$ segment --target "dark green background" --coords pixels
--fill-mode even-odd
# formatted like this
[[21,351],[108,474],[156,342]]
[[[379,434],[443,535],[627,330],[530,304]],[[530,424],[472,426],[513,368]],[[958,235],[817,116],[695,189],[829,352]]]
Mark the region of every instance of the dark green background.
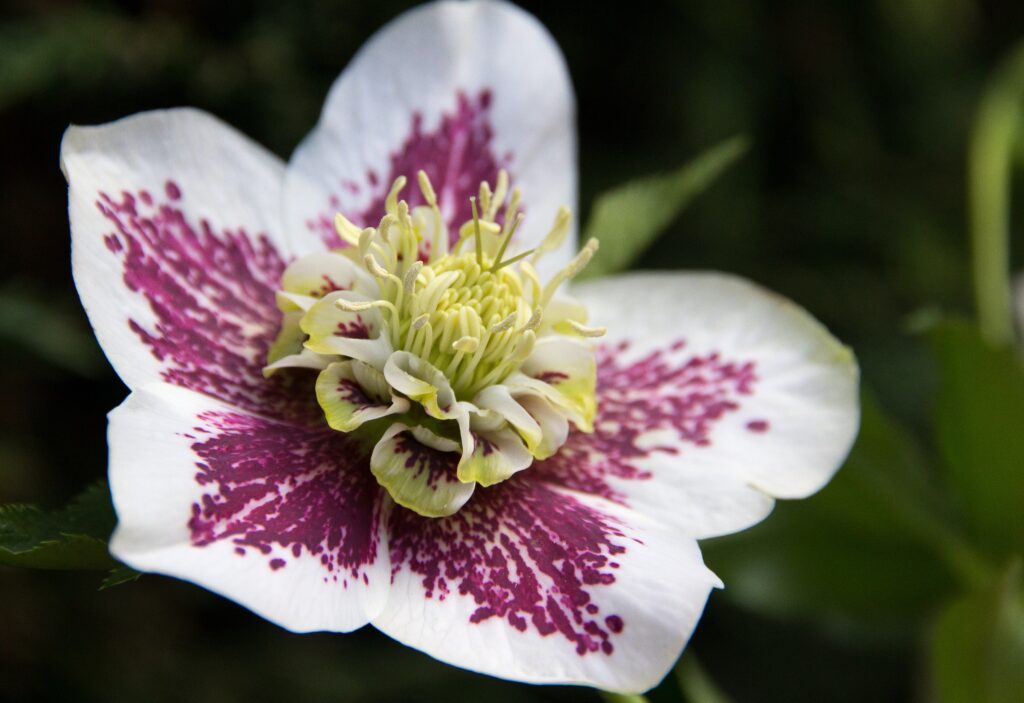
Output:
[[[688,210],[641,259],[640,268],[718,269],[743,274],[800,302],[857,351],[868,386],[881,406],[929,446],[937,373],[925,339],[909,331],[908,320],[925,309],[970,313],[965,204],[965,152],[972,113],[992,67],[1024,33],[1024,4],[1010,0],[868,0],[861,2],[714,0],[525,3],[560,41],[578,94],[582,219],[596,193],[629,179],[678,166],[721,139],[743,132],[753,139],[750,152]],[[57,165],[60,136],[68,123],[99,123],[150,108],[192,104],[212,112],[285,157],[315,122],[327,88],[365,38],[412,2],[170,2],[6,2],[0,20],[0,500],[58,506],[106,471],[105,414],[127,394],[94,343],[71,284],[65,184]],[[0,697],[13,700],[228,701],[570,700],[597,700],[590,690],[513,685],[447,668],[368,629],[352,635],[292,635],[197,587],[156,576],[100,593],[97,574],[0,570]],[[815,608],[752,608],[751,601],[715,592],[691,647],[718,684],[738,701],[901,701],[923,696],[927,676],[923,644],[933,610],[947,594],[949,574],[890,546],[818,540],[824,573],[839,549],[863,559],[857,580],[775,594]],[[652,698],[679,700],[671,678]],[[873,593],[877,579],[894,585],[883,603]],[[869,607],[846,607],[860,595]]]

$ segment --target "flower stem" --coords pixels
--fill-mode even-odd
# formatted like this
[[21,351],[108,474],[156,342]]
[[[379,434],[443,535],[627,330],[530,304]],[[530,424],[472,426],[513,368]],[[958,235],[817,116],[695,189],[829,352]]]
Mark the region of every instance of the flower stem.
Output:
[[999,66],[981,99],[972,130],[968,152],[968,198],[970,233],[972,243],[973,273],[976,305],[982,334],[990,344],[1003,347],[1013,343],[1014,335],[1009,268],[1010,199],[1013,151],[1024,115],[1024,44],[1020,44]]

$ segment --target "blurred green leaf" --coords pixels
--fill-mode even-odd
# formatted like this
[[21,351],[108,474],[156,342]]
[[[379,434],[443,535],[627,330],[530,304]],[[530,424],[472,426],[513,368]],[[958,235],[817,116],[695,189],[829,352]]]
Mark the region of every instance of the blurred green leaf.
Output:
[[930,332],[941,382],[936,411],[936,429],[947,481],[971,531],[988,551],[998,554],[1021,553],[1024,548],[1024,368],[1013,349],[994,349],[987,345],[974,327],[963,321],[947,321],[937,326]]
[[1024,585],[1022,581],[1020,560],[1014,560],[994,587],[975,593],[952,604],[940,616],[933,633],[931,657],[933,687],[938,703],[1018,703],[1024,690]]
[[830,616],[851,620],[891,618],[895,621],[921,618],[954,589],[951,571],[938,555],[956,541],[944,531],[939,500],[929,490],[928,475],[920,450],[909,435],[883,415],[870,395],[862,398],[861,432],[848,460],[829,485],[813,498],[795,502],[781,501],[765,523],[737,535],[702,542],[707,563],[726,582],[725,596],[745,607],[777,616]]
[[599,238],[601,247],[580,277],[596,277],[627,269],[688,204],[695,197],[711,185],[722,173],[745,153],[749,145],[747,138],[737,135],[709,149],[678,170],[632,181],[599,195],[595,201],[585,232],[584,242],[593,237]]
[[[180,28],[167,20],[133,21],[128,17],[96,9],[79,8],[61,13],[50,13],[17,21],[0,24],[0,64],[5,68],[0,74],[0,110],[25,97],[51,90],[79,89],[121,78],[127,71],[131,76],[162,69],[175,61],[186,58],[190,49]],[[103,41],[95,41],[95,37],[103,37]]]
[[11,341],[57,367],[86,376],[94,375],[102,366],[102,360],[96,343],[91,334],[78,321],[59,309],[22,292],[7,286],[0,294],[0,340]]
[[687,650],[676,665],[674,671],[684,700],[688,703],[729,703],[729,698],[719,689],[691,651]]
[[608,703],[648,703],[648,699],[644,696],[635,694],[623,694],[604,691],[599,691],[601,698]]
[[61,510],[48,512],[34,506],[17,504],[0,506],[0,565],[50,569],[112,569],[118,565],[107,550],[107,540],[114,527],[115,519],[108,488],[104,482],[89,488]]

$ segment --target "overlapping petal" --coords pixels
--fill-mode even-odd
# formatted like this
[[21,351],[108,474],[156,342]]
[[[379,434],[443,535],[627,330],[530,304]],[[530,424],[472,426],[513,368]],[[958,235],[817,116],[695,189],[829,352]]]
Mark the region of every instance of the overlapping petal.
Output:
[[294,631],[348,631],[364,625],[380,610],[389,590],[389,566],[386,535],[380,530],[383,501],[375,481],[368,471],[369,453],[343,434],[324,428],[303,428],[248,413],[197,393],[165,384],[150,384],[136,390],[110,417],[110,483],[119,522],[110,544],[113,555],[136,569],[183,578],[231,598],[273,622]]
[[744,280],[720,274],[632,274],[580,285],[573,290],[593,313],[593,322],[610,328],[598,359],[598,413],[593,434],[573,434],[557,455],[532,469],[562,486],[611,498],[701,538],[740,530],[766,517],[775,498],[800,498],[818,490],[829,480],[847,454],[858,428],[857,366],[852,354],[801,308]]
[[[551,226],[559,207],[576,205],[574,102],[565,62],[551,35],[531,16],[507,3],[446,1],[418,7],[393,21],[367,42],[332,88],[317,126],[294,154],[287,177],[287,221],[297,252],[317,251],[324,241],[337,246],[332,224],[337,210],[363,226],[376,224],[384,210],[383,201],[393,180],[401,174],[413,179],[420,168],[430,176],[451,232],[470,218],[468,196],[475,195],[481,180],[495,184],[499,168],[507,167],[513,184],[522,187],[526,217],[509,252],[537,245]],[[541,262],[545,276],[561,267],[573,253],[575,236],[571,234],[562,250]],[[405,193],[412,207],[420,203],[414,188]]]
[[452,664],[501,677],[537,683],[582,683],[616,691],[644,691],[658,683],[674,662],[693,629],[716,578],[704,566],[694,540],[602,499],[592,498],[530,480],[528,472],[490,489],[479,489],[468,504],[451,517],[426,521],[407,511],[395,510],[388,519],[393,579],[389,600],[373,625],[398,640]]
[[281,318],[273,298],[288,256],[280,211],[283,164],[271,154],[215,118],[193,109],[146,112],[100,127],[69,127],[62,144],[61,160],[69,185],[73,277],[99,341],[117,372],[130,388],[159,379],[255,409],[282,398],[280,381],[266,385],[260,372]]

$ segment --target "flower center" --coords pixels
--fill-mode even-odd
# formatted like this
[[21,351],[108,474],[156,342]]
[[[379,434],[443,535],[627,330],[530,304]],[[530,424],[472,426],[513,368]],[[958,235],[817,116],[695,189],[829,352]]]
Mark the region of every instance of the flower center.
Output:
[[[355,430],[374,443],[370,469],[396,502],[427,516],[452,514],[468,497],[474,485],[490,486],[553,454],[566,440],[569,423],[591,432],[595,409],[596,364],[587,337],[601,336],[603,329],[587,327],[583,305],[555,293],[587,264],[598,247],[593,240],[543,286],[533,263],[562,246],[570,226],[570,212],[561,208],[549,233],[534,250],[506,255],[521,218],[518,189],[509,192],[508,175],[500,171],[494,190],[485,182],[471,202],[473,216],[452,239],[427,176],[421,171],[417,178],[426,205],[413,208],[398,198],[407,181],[398,177],[385,200],[385,214],[376,227],[359,228],[338,213],[334,227],[349,247],[296,260],[285,270],[278,298],[284,317],[281,333],[270,352],[266,374],[288,366],[319,369],[315,392],[330,427],[347,433]],[[445,469],[452,454],[457,454],[456,474]]]
[[539,320],[534,314],[534,306],[523,296],[523,285],[518,275],[507,267],[495,270],[492,260],[484,258],[483,266],[472,253],[443,257],[437,264],[424,266],[418,275],[393,342],[396,346],[414,354],[441,370],[450,381],[457,398],[467,400],[484,387],[503,379],[529,355],[535,340],[534,328]]

